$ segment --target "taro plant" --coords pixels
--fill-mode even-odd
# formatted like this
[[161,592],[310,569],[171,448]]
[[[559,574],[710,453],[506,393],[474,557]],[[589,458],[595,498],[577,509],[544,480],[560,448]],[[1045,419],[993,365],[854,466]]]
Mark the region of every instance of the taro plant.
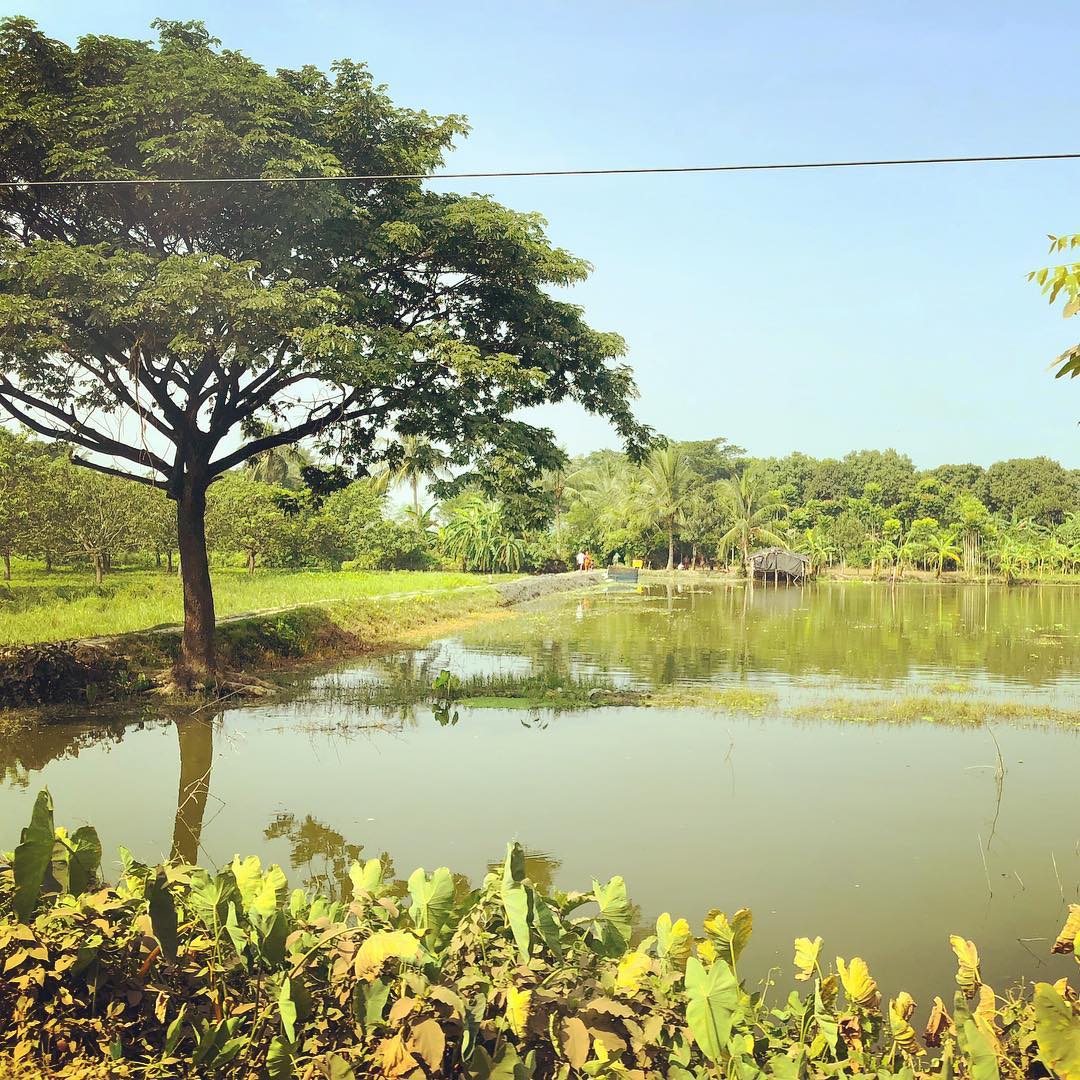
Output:
[[[69,834],[53,825],[51,798],[43,791],[16,851],[0,860],[0,1065],[70,1076],[375,1077],[468,1077],[480,1080],[581,1077],[672,1080],[795,1078],[1000,1078],[1050,1076],[1080,1080],[1080,1023],[1076,993],[1065,978],[999,995],[984,982],[977,946],[958,934],[949,939],[958,964],[952,1005],[937,996],[919,1019],[917,1003],[903,991],[886,1000],[862,957],[826,962],[822,938],[798,938],[794,944],[795,991],[774,1003],[772,981],[748,987],[744,957],[754,930],[750,911],[710,911],[698,936],[687,921],[664,912],[636,945],[634,912],[620,876],[581,892],[540,891],[528,877],[522,847],[509,844],[504,861],[474,889],[444,867],[392,881],[382,860],[355,861],[349,872],[350,895],[341,901],[289,888],[280,868],[237,857],[215,873],[177,861],[149,867],[122,850],[123,874],[111,888],[97,883],[100,849],[91,829]],[[1073,905],[1051,952],[1075,957],[1080,949],[1080,905]]]

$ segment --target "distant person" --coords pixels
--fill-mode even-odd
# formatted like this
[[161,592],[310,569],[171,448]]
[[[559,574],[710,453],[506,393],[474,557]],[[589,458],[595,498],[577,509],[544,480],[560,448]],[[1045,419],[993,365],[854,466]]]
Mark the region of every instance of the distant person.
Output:
[[585,551],[584,558],[583,569],[587,571],[592,570],[594,564],[591,552]]
[[621,563],[621,558],[620,553],[616,551],[612,557],[611,564],[614,566],[619,566]]
[[584,570],[586,558],[584,551],[578,551],[576,558],[577,567],[579,571]]

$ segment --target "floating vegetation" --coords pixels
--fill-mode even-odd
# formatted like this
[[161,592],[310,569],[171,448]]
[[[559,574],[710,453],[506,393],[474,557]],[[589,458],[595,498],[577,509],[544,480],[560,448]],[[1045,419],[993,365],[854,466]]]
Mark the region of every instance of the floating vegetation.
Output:
[[600,678],[549,673],[474,675],[462,679],[444,671],[431,685],[420,682],[371,683],[349,688],[334,697],[360,707],[394,709],[428,703],[445,706],[453,704],[475,708],[539,708],[563,711],[619,706],[651,708],[696,707],[759,714],[778,701],[775,693],[738,687],[674,686],[649,689],[616,686]]
[[962,727],[977,727],[992,721],[1025,721],[1075,727],[1080,725],[1080,711],[1026,702],[999,700],[991,698],[953,698],[942,696],[863,697],[839,697],[792,708],[789,713],[797,719],[865,723],[908,724],[920,722]]

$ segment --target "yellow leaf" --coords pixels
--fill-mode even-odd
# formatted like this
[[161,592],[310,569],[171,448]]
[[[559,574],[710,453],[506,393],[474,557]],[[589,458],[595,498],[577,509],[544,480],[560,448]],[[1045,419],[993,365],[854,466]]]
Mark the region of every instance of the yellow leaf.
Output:
[[720,957],[728,962],[734,968],[752,933],[752,913],[747,909],[741,909],[735,912],[730,921],[723,912],[713,908],[709,913],[704,923],[705,934],[716,944]]
[[822,939],[819,935],[812,941],[806,937],[796,938],[794,944],[795,949],[794,960],[794,965],[798,969],[795,977],[797,981],[808,981],[813,977],[817,967],[819,954],[823,943]]
[[415,963],[421,957],[421,945],[416,937],[404,930],[378,931],[363,941],[357,953],[354,963],[355,972],[358,977],[370,982],[378,976],[386,960],[393,958]]
[[916,1007],[916,1003],[910,994],[906,991],[901,991],[896,998],[895,1003],[898,1011],[904,1020],[909,1020],[913,1013]]
[[979,988],[978,1003],[972,1014],[976,1025],[987,1038],[997,1056],[1001,1057],[1003,1053],[998,1036],[998,1030],[996,1022],[997,1011],[996,997],[991,987],[984,985]]
[[656,925],[657,953],[660,958],[668,961],[680,969],[684,968],[692,950],[693,936],[688,922],[683,917],[673,922],[669,913],[664,912],[658,919]]
[[923,1050],[919,1044],[914,1030],[909,1022],[910,1011],[905,1015],[908,1001],[914,1008],[914,1002],[910,1000],[910,995],[903,995],[907,1000],[889,1000],[889,1017],[891,1033],[895,1042],[908,1054],[922,1054]]
[[866,962],[857,956],[852,959],[849,966],[842,958],[837,957],[837,967],[845,992],[850,1002],[865,1008],[875,1008],[880,1002],[880,995],[875,981],[871,976]]
[[964,939],[958,935],[951,935],[949,941],[958,961],[958,970],[956,976],[957,984],[969,999],[974,997],[981,983],[978,950],[972,941]]
[[706,939],[697,943],[697,955],[706,966],[709,967],[717,960],[718,952],[715,944],[711,939]]
[[1051,950],[1055,954],[1066,954],[1073,953],[1076,947],[1076,942],[1080,934],[1080,904],[1070,904],[1067,919]]
[[651,969],[651,959],[646,955],[639,952],[626,953],[619,963],[615,979],[615,990],[633,994],[639,989],[642,977]]
[[513,986],[509,986],[506,993],[506,1016],[512,1031],[520,1038],[524,1036],[531,1006],[533,994],[532,990],[520,990]]
[[393,1037],[382,1041],[377,1048],[376,1055],[382,1070],[382,1075],[393,1078],[405,1076],[420,1068],[420,1063],[410,1052],[407,1048],[402,1034],[399,1033]]

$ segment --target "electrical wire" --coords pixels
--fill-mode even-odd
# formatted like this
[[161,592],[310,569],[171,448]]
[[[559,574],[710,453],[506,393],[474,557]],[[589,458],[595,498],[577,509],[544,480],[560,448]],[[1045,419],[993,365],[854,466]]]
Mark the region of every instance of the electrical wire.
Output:
[[796,162],[729,164],[716,165],[456,172],[289,176],[103,178],[40,180],[0,180],[0,188],[87,187],[149,185],[171,185],[378,182],[415,180],[440,181],[479,179],[610,176],[811,170],[1067,160],[1080,159],[1080,152],[1021,154]]

